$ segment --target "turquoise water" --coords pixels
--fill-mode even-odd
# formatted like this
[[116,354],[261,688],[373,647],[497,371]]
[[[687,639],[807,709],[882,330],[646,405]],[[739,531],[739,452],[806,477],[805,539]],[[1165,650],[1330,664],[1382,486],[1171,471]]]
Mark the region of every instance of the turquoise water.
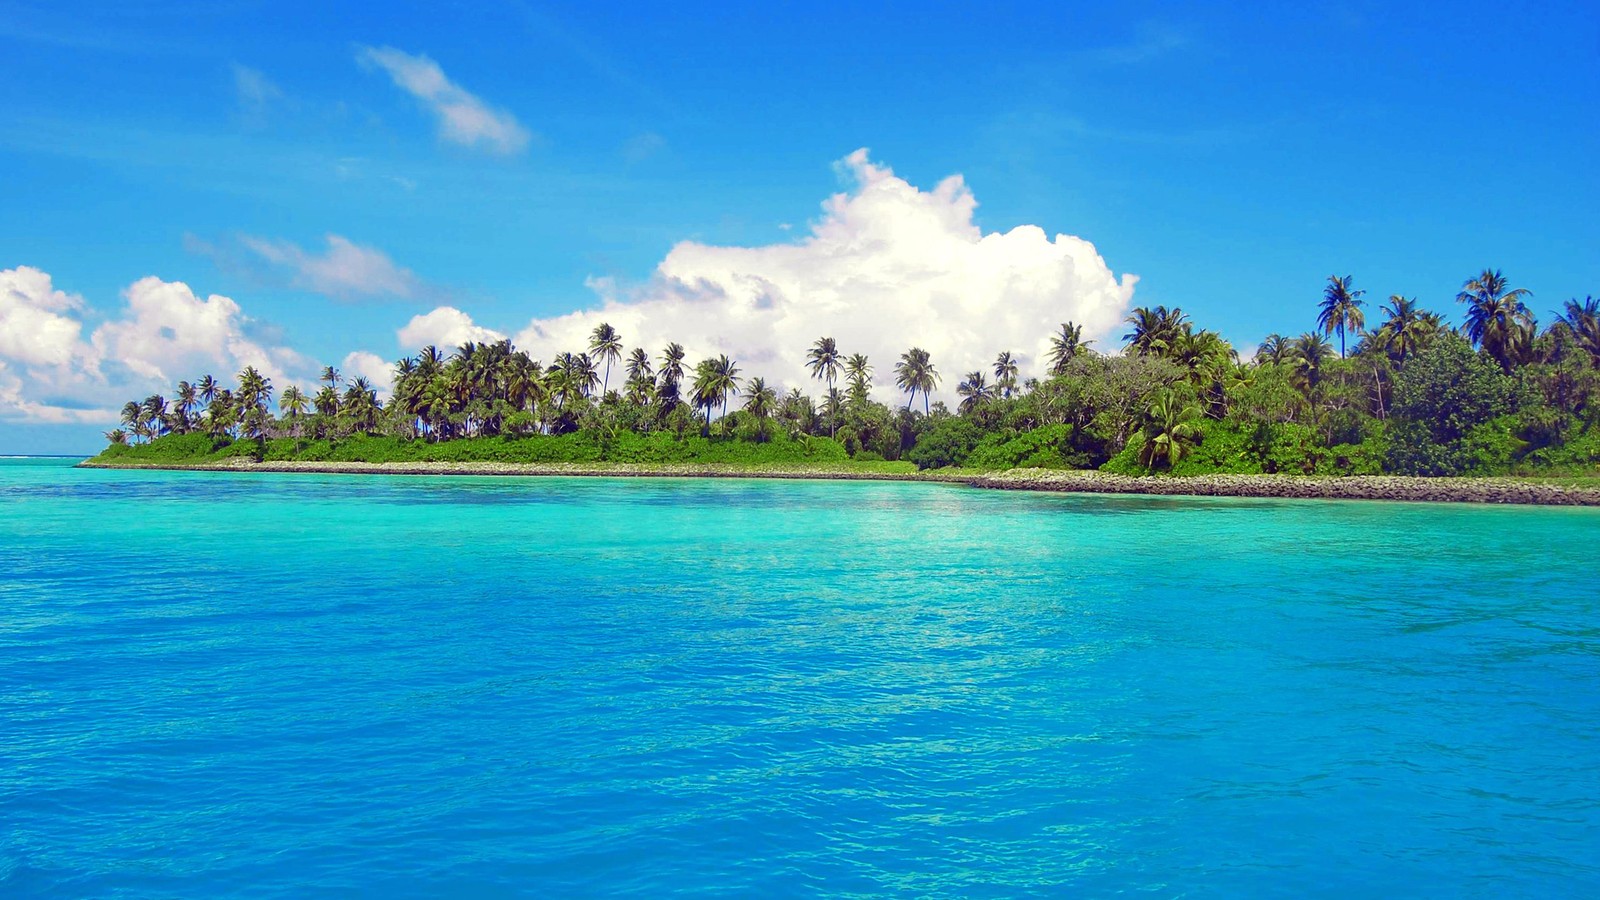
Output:
[[55,462],[0,462],[0,896],[663,894],[1059,895],[1069,893],[1571,896],[1600,891],[1600,589],[1594,581],[1600,511],[1363,503],[1043,496],[923,484],[678,480],[323,477],[79,471]]

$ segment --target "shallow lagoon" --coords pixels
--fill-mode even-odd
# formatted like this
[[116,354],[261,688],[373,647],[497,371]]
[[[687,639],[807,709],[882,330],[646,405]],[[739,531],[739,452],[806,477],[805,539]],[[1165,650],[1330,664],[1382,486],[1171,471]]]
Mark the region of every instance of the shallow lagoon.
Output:
[[1,461],[0,494],[0,893],[143,896],[591,892],[1013,894],[1074,892],[1573,895],[1600,888],[1600,587],[1594,581],[1600,510],[1369,503],[1035,495],[911,483],[247,475],[74,470],[59,462]]

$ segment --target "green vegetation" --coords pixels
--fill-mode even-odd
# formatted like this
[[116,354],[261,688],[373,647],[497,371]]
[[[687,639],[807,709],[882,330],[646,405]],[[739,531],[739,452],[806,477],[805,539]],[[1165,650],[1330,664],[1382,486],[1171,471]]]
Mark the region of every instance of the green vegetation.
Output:
[[930,399],[943,380],[928,350],[913,347],[899,357],[890,372],[906,403],[890,407],[870,397],[875,365],[862,354],[846,355],[831,336],[796,350],[823,391],[819,401],[795,388],[782,395],[724,354],[687,366],[683,347],[672,342],[655,357],[604,324],[595,329],[586,352],[562,352],[547,368],[506,342],[464,345],[448,354],[432,346],[396,363],[394,397],[382,403],[372,385],[326,368],[315,395],[286,386],[272,411],[273,385],[252,367],[229,390],[210,376],[178,384],[173,401],[157,395],[128,403],[100,461],[176,464],[217,462],[236,457],[291,461],[710,464],[746,467],[823,467],[875,472],[958,467],[981,472],[1012,468],[1098,469],[1119,474],[1504,475],[1593,479],[1600,471],[1600,300],[1570,300],[1542,330],[1525,303],[1531,296],[1488,269],[1465,283],[1457,296],[1466,320],[1457,330],[1410,298],[1395,294],[1371,316],[1351,276],[1330,276],[1317,311],[1317,330],[1292,338],[1270,334],[1247,362],[1217,333],[1196,327],[1181,309],[1159,306],[1132,310],[1120,353],[1095,352],[1074,323],[1062,323],[1039,374],[1028,378],[1013,351],[999,352],[992,367],[957,378],[957,410]]

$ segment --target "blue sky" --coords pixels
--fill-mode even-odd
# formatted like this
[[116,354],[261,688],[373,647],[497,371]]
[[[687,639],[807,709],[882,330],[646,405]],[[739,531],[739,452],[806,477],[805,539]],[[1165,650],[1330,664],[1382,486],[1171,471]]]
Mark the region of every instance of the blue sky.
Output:
[[[657,302],[651,276],[674,252],[677,271],[698,278],[729,265],[777,266],[798,316],[812,297],[860,280],[859,257],[817,264],[839,282],[793,274],[814,265],[806,256],[719,256],[715,247],[777,247],[807,240],[819,223],[899,228],[895,210],[823,212],[822,202],[884,181],[909,211],[952,175],[974,201],[973,223],[986,234],[1029,225],[1089,242],[1108,271],[1069,290],[1094,290],[1102,313],[1121,303],[1178,305],[1246,350],[1268,332],[1307,331],[1326,275],[1351,273],[1373,303],[1400,292],[1453,316],[1459,284],[1484,266],[1501,267],[1543,317],[1569,297],[1600,293],[1600,14],[1592,4],[1314,4],[1264,11],[1154,4],[824,4],[764,5],[487,3],[465,9],[428,4],[177,3],[126,4],[0,3],[0,191],[0,271],[28,267],[50,276],[49,314],[83,324],[75,361],[28,364],[24,318],[0,316],[0,418],[0,452],[90,452],[102,441],[91,413],[120,388],[144,388],[157,357],[138,358],[126,292],[147,276],[230,298],[239,312],[207,335],[275,352],[285,380],[359,350],[390,360],[401,354],[397,331],[441,306],[459,310],[475,328],[534,339],[533,323],[601,303]],[[907,324],[941,289],[907,285],[908,304],[882,327],[937,346],[972,321],[974,339],[991,339],[981,305],[935,317],[951,335],[926,335]],[[959,270],[961,288],[998,306],[1013,302],[995,268],[977,263]],[[763,350],[737,330],[702,341],[761,361]],[[1059,262],[1059,245],[1017,240],[1016,255]],[[447,86],[425,97],[405,85],[431,65]],[[870,148],[870,163],[839,164],[857,148]],[[907,262],[867,267],[880,282]],[[330,254],[329,234],[347,243],[348,258]],[[1031,315],[1050,298],[1015,299]],[[683,322],[674,311],[638,323]],[[637,335],[652,348],[675,335]],[[447,131],[441,109],[465,117]]]

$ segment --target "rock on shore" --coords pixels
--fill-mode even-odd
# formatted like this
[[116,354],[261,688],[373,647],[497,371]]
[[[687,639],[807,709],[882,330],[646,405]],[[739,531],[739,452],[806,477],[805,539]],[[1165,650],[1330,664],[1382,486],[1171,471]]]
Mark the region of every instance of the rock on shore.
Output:
[[1176,477],[1134,477],[1087,471],[1016,470],[972,477],[966,481],[975,486],[1001,489],[1079,492],[1318,499],[1349,499],[1436,502],[1504,503],[1548,505],[1600,505],[1600,490],[1507,478],[1426,478],[1399,476],[1357,476],[1323,477],[1271,475],[1219,475]]

